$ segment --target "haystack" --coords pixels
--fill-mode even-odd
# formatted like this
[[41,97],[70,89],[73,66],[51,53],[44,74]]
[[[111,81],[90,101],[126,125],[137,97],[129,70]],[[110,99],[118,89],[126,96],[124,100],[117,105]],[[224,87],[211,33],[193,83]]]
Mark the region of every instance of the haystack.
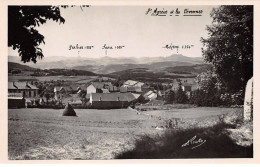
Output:
[[76,113],[70,104],[68,103],[65,108],[63,112],[63,116],[77,116]]

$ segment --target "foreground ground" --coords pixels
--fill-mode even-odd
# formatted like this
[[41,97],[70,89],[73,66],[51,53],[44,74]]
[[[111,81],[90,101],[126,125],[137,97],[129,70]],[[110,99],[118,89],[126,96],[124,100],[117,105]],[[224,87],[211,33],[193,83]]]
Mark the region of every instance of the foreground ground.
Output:
[[151,135],[163,132],[169,119],[176,120],[176,128],[184,128],[198,126],[202,127],[214,125],[221,120],[223,115],[233,115],[241,112],[241,109],[223,108],[190,108],[186,109],[161,110],[151,111],[138,111],[131,109],[105,110],[75,109],[78,117],[62,117],[63,110],[43,109],[8,109],[8,149],[9,159],[113,159],[115,155],[125,150],[131,149],[134,145],[134,141],[143,134]]

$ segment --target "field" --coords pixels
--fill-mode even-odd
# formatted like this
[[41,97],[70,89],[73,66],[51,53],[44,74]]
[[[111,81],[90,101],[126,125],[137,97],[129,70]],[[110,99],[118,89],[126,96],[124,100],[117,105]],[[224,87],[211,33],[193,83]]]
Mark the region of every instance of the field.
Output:
[[63,110],[43,109],[8,109],[8,149],[9,159],[84,159],[113,159],[115,155],[125,150],[131,149],[134,145],[135,140],[142,135],[146,134],[150,135],[163,133],[163,125],[167,119],[178,119],[179,127],[184,126],[195,126],[199,124],[204,125],[213,125],[218,121],[220,115],[240,112],[240,109],[224,108],[191,108],[185,109],[147,111],[141,112],[131,109],[103,110],[76,109],[77,117],[62,117]]

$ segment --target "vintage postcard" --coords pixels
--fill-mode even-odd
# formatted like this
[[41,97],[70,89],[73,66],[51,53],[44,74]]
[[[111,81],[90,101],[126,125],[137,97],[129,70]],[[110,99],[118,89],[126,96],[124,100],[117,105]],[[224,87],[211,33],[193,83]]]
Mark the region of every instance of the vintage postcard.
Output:
[[232,1],[228,3],[210,3],[206,1],[199,3],[169,1],[162,3],[145,1],[141,3],[119,1],[110,3],[87,1],[61,3],[53,1],[14,3],[3,2],[4,25],[0,30],[6,39],[1,51],[2,75],[5,76],[2,98],[1,118],[4,131],[1,135],[6,136],[1,143],[4,152],[0,158],[7,163],[26,162],[39,162],[39,160],[63,160],[58,162],[90,162],[84,160],[107,160],[104,162],[126,162],[131,159],[138,161],[166,160],[187,162],[191,159],[198,162],[216,162],[253,163],[258,156],[256,124],[259,118],[256,114],[257,85],[256,62],[258,31],[259,3],[253,2]]

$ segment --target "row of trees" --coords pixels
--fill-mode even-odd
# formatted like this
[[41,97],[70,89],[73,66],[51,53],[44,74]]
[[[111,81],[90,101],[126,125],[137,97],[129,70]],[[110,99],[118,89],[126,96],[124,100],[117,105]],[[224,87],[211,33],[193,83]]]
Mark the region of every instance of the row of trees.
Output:
[[180,82],[179,81],[179,86],[176,92],[175,92],[171,90],[168,95],[166,99],[165,99],[167,103],[186,103],[195,104],[199,106],[217,106],[224,105],[222,106],[238,105],[242,105],[243,103],[244,92],[240,91],[235,93],[228,93],[225,88],[223,88],[217,77],[218,76],[211,71],[206,72],[208,73],[202,73],[196,77],[196,82],[198,83],[199,87],[197,90],[190,92],[189,97],[187,93],[188,92],[183,91],[182,86],[181,88],[182,83]]
[[168,95],[165,100],[167,101],[165,102],[170,104],[173,103],[187,103],[188,101],[188,97],[185,91],[183,91],[183,89],[181,87],[182,83],[181,85],[181,82],[179,82],[179,86],[177,90],[177,92],[175,92],[172,90],[171,89]]

